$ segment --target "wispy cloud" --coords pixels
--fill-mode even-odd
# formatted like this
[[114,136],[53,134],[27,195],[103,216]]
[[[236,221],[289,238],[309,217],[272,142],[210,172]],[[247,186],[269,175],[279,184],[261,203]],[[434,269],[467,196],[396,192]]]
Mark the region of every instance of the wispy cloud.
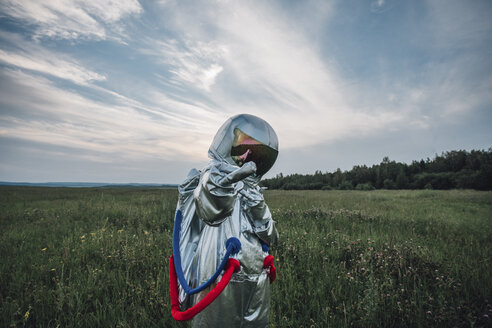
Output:
[[[217,3],[212,10],[204,3],[194,3],[194,11],[184,7],[174,7],[173,31],[186,41],[186,49],[172,41],[161,41],[159,48],[166,59],[172,61],[172,72],[181,80],[200,85],[210,93],[205,96],[223,111],[229,114],[247,112],[264,117],[278,130],[284,147],[293,147],[335,140],[354,133],[368,133],[403,119],[401,114],[382,108],[369,114],[348,105],[346,99],[351,97],[351,91],[345,87],[348,83],[339,74],[337,67],[322,57],[319,47],[310,40],[287,16],[277,15],[279,8],[260,2],[252,6],[237,2]],[[203,76],[213,67],[211,75],[215,83],[213,88],[198,77]],[[190,20],[203,28],[188,28]],[[221,72],[220,79],[216,79],[216,72]],[[324,19],[331,13],[326,10]]]
[[[490,51],[492,25],[489,18],[492,8],[486,0],[470,4],[458,1],[418,1],[410,3],[375,0],[360,5],[352,2],[311,0],[300,2],[266,1],[177,1],[141,2],[135,1],[4,0],[0,2],[0,17],[5,18],[0,27],[0,137],[11,153],[17,152],[15,145],[22,143],[24,154],[40,155],[29,150],[40,146],[62,162],[64,155],[111,168],[116,163],[152,163],[158,168],[161,162],[204,161],[212,138],[221,124],[233,114],[250,113],[265,118],[279,134],[282,154],[291,154],[285,161],[287,170],[299,171],[308,167],[305,162],[317,163],[319,149],[336,149],[336,145],[348,140],[384,140],[384,133],[407,136],[416,132],[435,132],[445,124],[456,125],[492,103],[492,87]],[[303,150],[305,159],[295,158]]]
[[7,66],[13,67],[36,74],[39,74],[65,80],[76,84],[85,86],[97,81],[106,81],[106,76],[86,67],[71,56],[49,50],[38,43],[26,39],[18,35],[0,31],[0,41],[5,50],[0,49],[0,62]]
[[[196,151],[206,139],[201,137],[200,131],[195,131],[194,126],[195,119],[184,122],[177,120],[170,120],[164,109],[158,109],[134,102],[129,106],[124,99],[115,98],[113,103],[108,102],[102,103],[91,100],[75,93],[57,88],[48,80],[41,77],[32,76],[18,71],[8,71],[3,73],[2,80],[8,82],[11,87],[1,89],[1,105],[5,109],[0,122],[1,134],[6,137],[15,138],[83,150],[89,150],[99,155],[101,160],[112,161],[116,159],[155,158],[197,160],[203,160],[207,155]],[[18,99],[22,97],[22,101],[10,102],[9,99]],[[13,108],[15,110],[7,112],[5,108]],[[194,133],[186,133],[186,131],[194,131]]]
[[214,84],[217,77],[222,71],[223,67],[218,64],[227,51],[227,48],[213,42],[207,43],[191,40],[184,40],[184,42],[178,42],[175,38],[165,42],[152,40],[148,42],[150,48],[139,50],[144,54],[155,56],[158,61],[169,67],[168,71],[173,74],[173,82],[209,91]]
[[371,6],[372,8],[381,7],[385,4],[385,0],[377,0],[373,2],[372,1]]
[[[390,89],[397,97],[397,106],[407,113],[409,121],[422,123],[422,127],[435,127],[443,123],[456,123],[492,102],[492,79],[490,73],[492,66],[490,46],[492,42],[492,23],[488,17],[492,12],[492,5],[486,1],[467,3],[460,1],[424,1],[424,7],[427,18],[409,37],[412,41],[413,50],[426,53],[426,60],[419,65],[410,67],[411,71],[407,69],[400,75],[396,75],[385,77],[394,84]],[[395,105],[395,101],[388,104]]]
[[477,1],[471,2],[436,0],[426,0],[425,2],[430,17],[429,22],[430,26],[429,31],[432,38],[433,46],[443,50],[458,49],[468,49],[479,44],[485,46],[487,40],[491,40],[492,21],[490,19],[490,15],[492,11],[492,4],[488,1]]
[[74,61],[59,59],[56,55],[43,50],[38,51],[35,53],[29,53],[7,52],[0,49],[0,60],[6,64],[17,67],[22,69],[29,70],[59,78],[68,80],[76,84],[85,85],[92,81],[101,81],[107,79],[102,75],[86,69],[76,62]]
[[137,0],[124,0],[120,1],[106,0],[97,1],[83,0],[69,1],[71,0],[58,0],[54,1],[50,0],[4,0],[0,5],[0,9],[3,14],[22,20],[27,24],[36,26],[35,37],[44,37],[66,39],[88,38],[97,40],[106,39],[108,34],[107,28],[127,16],[134,14],[138,14],[142,12],[142,8]]
[[370,5],[370,9],[372,13],[380,14],[385,12],[391,9],[392,5],[393,4],[389,4],[389,6],[385,0],[375,0],[377,1],[373,1]]

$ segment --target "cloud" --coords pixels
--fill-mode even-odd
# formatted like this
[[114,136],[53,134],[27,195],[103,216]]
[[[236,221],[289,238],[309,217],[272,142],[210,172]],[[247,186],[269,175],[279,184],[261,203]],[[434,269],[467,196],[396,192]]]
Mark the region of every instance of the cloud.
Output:
[[[193,10],[185,6],[172,6],[173,18],[168,22],[179,39],[186,40],[184,45],[172,40],[148,41],[148,48],[157,47],[163,56],[163,62],[172,64],[171,72],[182,82],[186,81],[207,91],[206,97],[224,113],[230,115],[246,112],[263,117],[272,124],[280,136],[283,147],[299,147],[320,142],[333,141],[348,135],[370,133],[404,119],[401,114],[385,108],[379,108],[370,112],[349,106],[346,100],[351,98],[354,91],[346,87],[347,82],[339,73],[335,64],[322,56],[319,46],[304,33],[311,29],[296,28],[296,17],[279,14],[282,8],[258,2],[253,6],[238,2],[217,3],[213,6],[199,2],[194,4]],[[314,5],[312,11],[306,11],[302,14],[308,17],[312,14],[319,21],[331,16],[329,8],[322,11],[324,16],[320,17]],[[208,71],[214,84],[208,84],[201,77],[206,76]],[[305,17],[300,17],[299,21],[306,22]],[[188,22],[195,22],[192,27]]]
[[106,79],[106,77],[97,73],[86,69],[76,62],[75,61],[65,60],[58,58],[58,55],[40,49],[34,53],[17,53],[4,51],[0,49],[0,60],[9,65],[17,67],[22,69],[29,70],[67,80],[80,85],[85,85],[93,81],[102,81]]
[[[2,115],[0,119],[1,134],[5,137],[19,139],[91,152],[102,161],[110,162],[123,159],[130,160],[152,158],[160,158],[180,160],[202,160],[206,158],[206,152],[196,150],[208,146],[208,141],[196,127],[194,119],[182,120],[176,119],[173,113],[167,114],[165,108],[157,108],[134,101],[128,101],[124,96],[114,97],[112,102],[108,99],[103,103],[91,100],[76,93],[57,88],[50,80],[37,76],[31,76],[21,71],[3,71],[2,78],[10,87],[0,89]],[[174,110],[189,110],[194,106],[173,102]],[[199,127],[206,122],[197,122]]]
[[377,13],[382,12],[383,8],[383,7],[385,4],[385,0],[377,0],[371,3],[371,11]]
[[[407,4],[376,0],[361,6],[339,1],[278,2],[204,1],[177,1],[145,2],[143,8],[138,1],[6,1],[0,2],[0,17],[9,17],[0,35],[0,135],[4,143],[24,143],[23,152],[38,147],[63,162],[63,157],[71,157],[99,168],[116,167],[114,163],[154,163],[153,169],[164,162],[205,161],[209,144],[220,125],[230,116],[241,113],[250,113],[266,119],[278,133],[285,171],[319,167],[317,159],[325,159],[332,154],[320,156],[318,152],[365,140],[383,142],[387,134],[391,136],[432,133],[444,124],[457,124],[492,102],[492,86],[490,52],[490,5],[464,5],[454,1]],[[125,173],[134,169],[126,166]]]
[[218,75],[222,72],[223,68],[219,63],[221,59],[227,51],[227,48],[215,42],[209,42],[209,43],[184,39],[181,43],[175,39],[163,41],[147,40],[148,45],[147,48],[141,49],[140,52],[157,58],[156,60],[168,67],[168,71],[173,74],[172,82],[204,90],[209,91],[214,84]]
[[[123,183],[129,182],[168,183],[181,183],[193,164],[184,160],[174,159],[169,160],[160,158],[130,159],[113,158],[110,162],[104,161],[104,157],[89,150],[75,149],[68,147],[52,146],[44,143],[28,142],[18,139],[10,139],[0,136],[0,152],[4,155],[0,164],[0,176],[3,181],[26,181],[35,182],[58,181],[87,181]],[[200,163],[199,167],[205,165],[206,161]]]
[[[492,61],[490,61],[492,38],[492,23],[488,17],[492,12],[492,7],[487,1],[468,3],[457,1],[425,1],[423,20],[406,35],[401,36],[411,40],[407,46],[409,54],[401,60],[393,59],[395,63],[407,63],[415,60],[415,53],[422,54],[414,65],[401,65],[397,71],[390,71],[379,79],[388,83],[384,87],[386,93],[392,95],[392,99],[386,105],[393,105],[408,117],[408,121],[423,128],[433,128],[444,123],[458,124],[467,116],[472,116],[476,112],[492,103],[492,79],[490,74],[492,67]],[[375,96],[381,96],[381,92],[376,92]]]
[[66,0],[23,0],[19,1],[9,0],[5,0],[0,4],[1,13],[23,21],[28,24],[36,26],[35,34],[36,38],[45,37],[63,39],[72,39],[85,38],[90,39],[103,40],[107,38],[108,32],[107,28],[124,18],[131,15],[142,13],[142,8],[137,0],[124,0],[120,1],[108,0],[95,1],[85,0],[78,0],[74,1]]
[[82,86],[86,86],[97,81],[106,81],[106,76],[87,68],[77,60],[70,56],[50,50],[36,42],[26,40],[22,37],[13,33],[4,32],[0,32],[0,41],[5,50],[0,49],[0,61],[8,66],[30,71],[34,73],[65,80]]
[[138,0],[113,0],[93,1],[78,1],[80,5],[85,11],[90,13],[98,17],[105,22],[111,23],[116,22],[125,17],[135,14],[140,14],[143,10],[140,5]]
[[488,1],[475,1],[471,2],[438,0],[427,0],[425,3],[430,17],[429,21],[430,25],[429,32],[432,37],[433,46],[443,50],[458,49],[468,49],[471,47],[479,45],[485,46],[490,43],[491,39],[492,22],[489,17],[492,13],[492,4]]

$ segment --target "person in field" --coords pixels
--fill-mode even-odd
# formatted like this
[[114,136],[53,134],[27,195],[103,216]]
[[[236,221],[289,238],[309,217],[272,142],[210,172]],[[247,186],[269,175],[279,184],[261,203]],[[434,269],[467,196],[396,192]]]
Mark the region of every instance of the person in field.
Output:
[[[278,234],[269,209],[264,200],[263,191],[258,185],[261,178],[273,165],[278,155],[278,139],[273,129],[266,121],[253,115],[241,114],[228,119],[219,129],[208,151],[211,162],[201,171],[192,168],[185,181],[179,186],[179,199],[177,207],[182,212],[181,231],[179,242],[179,250],[183,274],[190,287],[198,286],[208,280],[217,269],[226,251],[225,242],[232,237],[239,239],[242,248],[233,257],[239,261],[241,266],[240,271],[232,275],[231,281],[215,301],[194,317],[192,323],[193,327],[267,327],[269,323],[270,285],[272,278],[272,271],[265,266],[264,260],[268,257],[268,248],[277,241]],[[216,282],[197,294],[189,295],[179,286],[179,307],[184,310],[198,303],[216,284]]]

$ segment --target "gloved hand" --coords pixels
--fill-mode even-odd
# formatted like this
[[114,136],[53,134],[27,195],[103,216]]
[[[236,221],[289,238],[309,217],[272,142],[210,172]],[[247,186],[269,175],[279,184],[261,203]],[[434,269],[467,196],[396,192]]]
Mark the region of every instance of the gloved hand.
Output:
[[[252,215],[255,220],[260,220],[256,223],[262,225],[266,223],[261,221],[263,220],[266,212],[267,206],[265,202],[262,194],[262,190],[259,188],[249,188],[248,190],[242,189],[239,193],[246,199],[246,203]],[[270,217],[270,214],[267,215]]]
[[220,182],[222,185],[226,185],[236,183],[242,180],[255,173],[257,168],[255,163],[251,161],[247,162],[238,169],[230,173]]

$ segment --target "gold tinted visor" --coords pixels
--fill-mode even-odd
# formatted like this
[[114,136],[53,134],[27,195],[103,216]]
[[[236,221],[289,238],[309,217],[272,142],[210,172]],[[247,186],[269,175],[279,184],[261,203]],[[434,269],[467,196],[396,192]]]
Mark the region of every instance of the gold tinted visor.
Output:
[[232,145],[231,154],[234,161],[240,166],[247,162],[252,161],[256,164],[257,168],[256,174],[260,176],[264,175],[268,171],[269,171],[275,162],[278,155],[278,151],[260,142],[246,134],[239,129],[235,129],[234,132],[235,137]]

